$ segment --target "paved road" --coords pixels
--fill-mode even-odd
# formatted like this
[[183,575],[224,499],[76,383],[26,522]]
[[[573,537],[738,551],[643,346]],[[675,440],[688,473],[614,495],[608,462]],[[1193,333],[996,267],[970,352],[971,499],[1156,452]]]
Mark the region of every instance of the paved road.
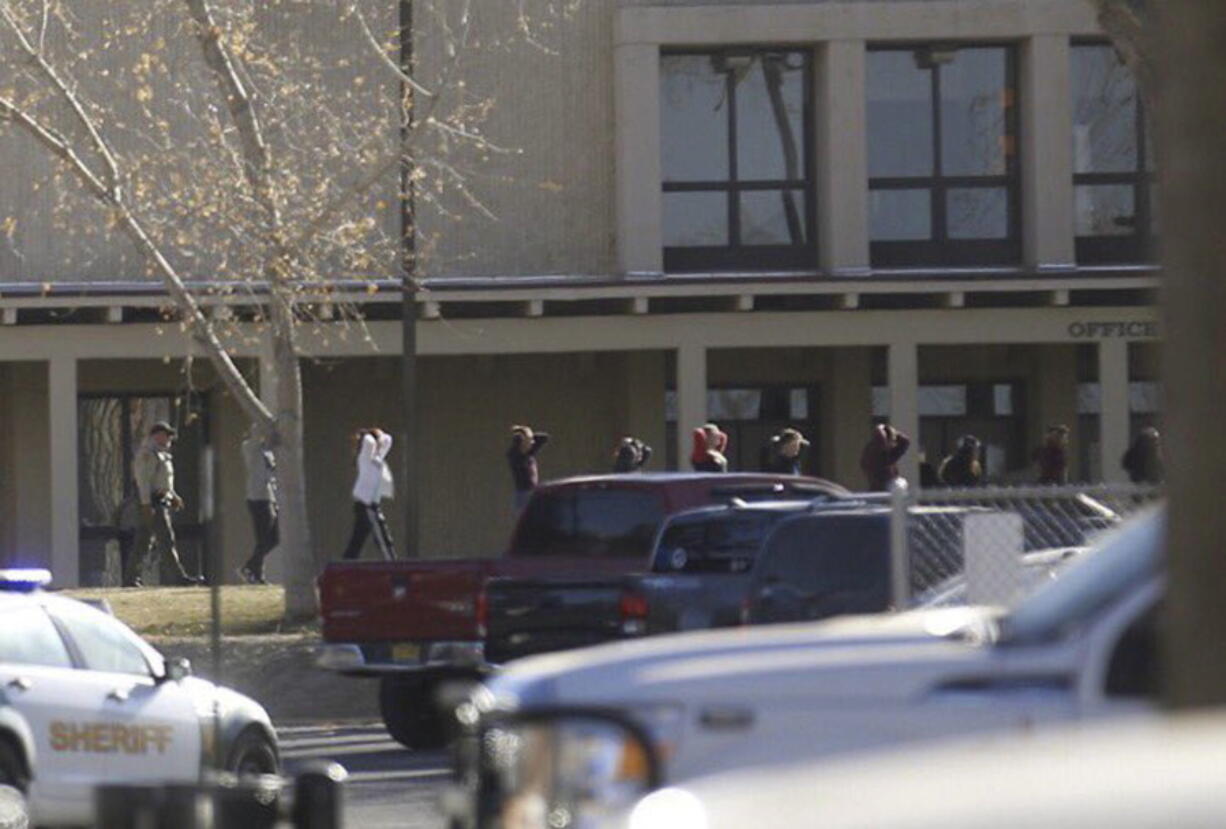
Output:
[[440,829],[445,825],[437,806],[439,793],[449,774],[445,752],[417,752],[406,750],[389,737],[380,723],[335,725],[326,724],[278,727],[281,748],[287,771],[293,772],[294,763],[306,760],[331,759],[341,763],[350,773],[346,794],[346,826],[363,829],[379,827],[408,827],[412,829]]

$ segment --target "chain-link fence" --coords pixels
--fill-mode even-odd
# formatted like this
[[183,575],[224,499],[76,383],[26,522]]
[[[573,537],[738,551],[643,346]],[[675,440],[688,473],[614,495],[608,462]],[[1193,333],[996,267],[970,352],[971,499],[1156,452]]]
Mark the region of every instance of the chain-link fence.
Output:
[[1097,485],[1093,486],[1043,486],[913,490],[902,486],[890,493],[891,521],[892,590],[894,607],[939,606],[970,603],[1010,604],[1055,577],[1068,561],[1082,554],[1103,533],[1122,523],[1128,516],[1158,501],[1162,495],[1160,488],[1129,485]]

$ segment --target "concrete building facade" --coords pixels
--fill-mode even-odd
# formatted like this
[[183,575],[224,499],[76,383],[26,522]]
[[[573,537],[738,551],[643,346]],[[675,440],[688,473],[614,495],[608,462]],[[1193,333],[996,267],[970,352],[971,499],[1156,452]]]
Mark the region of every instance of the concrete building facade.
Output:
[[[933,464],[966,432],[985,440],[987,470],[995,481],[1031,480],[1030,454],[1049,422],[1071,426],[1074,480],[1120,480],[1119,460],[1135,430],[1159,418],[1157,271],[1149,255],[1155,230],[1144,118],[1134,88],[1098,31],[1090,5],[1060,0],[935,0],[757,3],[586,0],[553,27],[550,49],[480,50],[463,66],[468,90],[495,103],[486,133],[521,152],[493,158],[473,185],[497,221],[455,220],[423,209],[417,234],[429,253],[417,305],[420,364],[418,416],[419,553],[429,556],[497,554],[514,519],[504,453],[510,423],[529,422],[554,435],[540,462],[547,477],[608,469],[617,438],[637,434],[657,448],[653,468],[686,467],[690,429],[712,418],[731,434],[734,466],[757,469],[759,449],[774,430],[795,424],[812,439],[805,470],[859,487],[858,456],[872,422],[886,420],[918,439],[903,471],[915,481],[921,450]],[[230,573],[251,547],[238,450],[244,419],[201,359],[184,371],[190,345],[151,316],[166,300],[156,286],[130,275],[32,281],[30,263],[0,276],[0,563],[48,563],[62,585],[114,578],[116,529],[131,442],[142,426],[163,415],[181,423],[185,546],[222,549]],[[368,424],[400,430],[400,293],[383,282],[352,297],[367,312],[370,341],[311,330],[303,343],[309,496],[318,561],[339,555],[348,531],[352,429]],[[265,394],[275,381],[266,346],[255,331],[233,349]],[[495,31],[508,4],[490,1],[486,26]],[[423,61],[431,61],[428,28],[418,34]],[[391,506],[393,537],[402,539],[403,524]],[[14,139],[0,133],[0,160]]]

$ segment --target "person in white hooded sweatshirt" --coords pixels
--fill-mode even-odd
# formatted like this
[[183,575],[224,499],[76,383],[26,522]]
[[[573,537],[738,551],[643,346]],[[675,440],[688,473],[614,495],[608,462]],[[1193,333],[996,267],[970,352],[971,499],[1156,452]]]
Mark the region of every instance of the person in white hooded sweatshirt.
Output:
[[394,547],[381,506],[381,500],[393,498],[393,478],[386,458],[392,446],[392,436],[377,428],[359,430],[354,437],[357,444],[356,459],[357,476],[352,492],[354,503],[354,523],[350,539],[343,556],[346,560],[358,558],[367,539],[372,534],[381,553],[386,560],[394,560],[395,554]]

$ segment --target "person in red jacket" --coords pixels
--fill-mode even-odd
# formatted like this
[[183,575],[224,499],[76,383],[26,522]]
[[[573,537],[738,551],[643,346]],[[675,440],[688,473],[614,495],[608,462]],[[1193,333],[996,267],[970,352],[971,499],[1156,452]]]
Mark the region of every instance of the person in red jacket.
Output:
[[867,481],[867,491],[888,491],[892,481],[900,477],[897,463],[910,447],[910,437],[887,424],[879,424],[874,427],[869,440],[862,451],[860,464]]
[[693,430],[693,447],[691,455],[691,463],[694,470],[702,472],[727,472],[728,462],[725,454],[728,444],[728,435],[724,433],[714,423],[708,423],[703,426]]
[[1062,485],[1068,483],[1068,445],[1069,427],[1062,424],[1053,424],[1048,427],[1044,443],[1034,451],[1032,457],[1038,467],[1038,484]]

